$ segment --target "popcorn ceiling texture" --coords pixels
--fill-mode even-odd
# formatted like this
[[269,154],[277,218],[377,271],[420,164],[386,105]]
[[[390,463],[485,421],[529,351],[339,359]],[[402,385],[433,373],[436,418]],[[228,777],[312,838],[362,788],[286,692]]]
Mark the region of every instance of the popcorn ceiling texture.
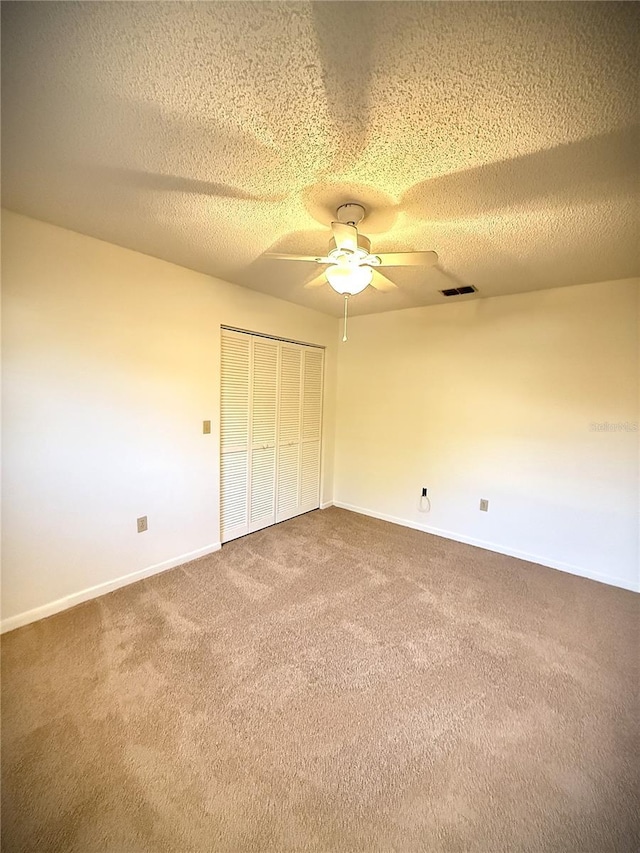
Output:
[[316,266],[263,259],[266,251],[314,254],[326,251],[329,222],[338,203],[360,200],[370,211],[360,229],[371,238],[374,251],[437,250],[441,262],[435,269],[389,271],[400,290],[392,294],[367,291],[351,302],[354,315],[441,302],[440,288],[472,283],[486,296],[639,275],[638,236],[638,40],[640,8],[634,3],[241,3],[17,3],[2,5],[3,204],[13,210],[336,315],[341,314],[341,299],[328,288],[306,292],[302,285],[317,274]]

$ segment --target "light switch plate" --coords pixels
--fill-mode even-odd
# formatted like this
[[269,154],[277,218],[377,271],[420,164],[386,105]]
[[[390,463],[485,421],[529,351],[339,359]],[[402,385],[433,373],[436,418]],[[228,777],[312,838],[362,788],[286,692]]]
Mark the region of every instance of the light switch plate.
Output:
[[148,517],[144,516],[137,519],[137,532],[139,533],[147,531],[148,527],[147,518]]
[[211,432],[211,421],[209,420],[204,420],[203,423],[203,434],[210,434]]
[[488,505],[489,503],[487,499],[481,499],[480,502],[480,510],[485,512],[488,511]]

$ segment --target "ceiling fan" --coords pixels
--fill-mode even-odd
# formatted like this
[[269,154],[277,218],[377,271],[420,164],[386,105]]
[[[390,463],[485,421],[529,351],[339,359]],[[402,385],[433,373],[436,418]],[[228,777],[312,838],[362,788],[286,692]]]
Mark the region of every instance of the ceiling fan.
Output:
[[371,254],[371,244],[368,238],[358,233],[357,226],[365,216],[365,208],[356,202],[340,205],[336,212],[336,221],[331,222],[332,236],[327,256],[308,256],[285,254],[267,254],[265,257],[282,260],[308,261],[328,266],[323,272],[306,284],[304,288],[315,288],[328,283],[337,292],[348,297],[360,293],[369,285],[381,291],[388,291],[396,289],[396,285],[377,269],[383,266],[431,266],[439,261],[437,254],[432,251]]
[[330,224],[333,233],[326,256],[306,256],[286,254],[268,253],[265,257],[282,260],[307,261],[327,266],[323,272],[305,285],[307,289],[319,287],[327,283],[339,294],[344,295],[345,302],[343,342],[347,340],[347,307],[349,297],[360,293],[369,285],[380,291],[397,290],[397,286],[377,269],[382,266],[431,266],[438,262],[438,255],[432,251],[372,254],[370,240],[357,232],[357,226],[365,216],[365,207],[356,203],[346,203],[337,208],[335,221]]

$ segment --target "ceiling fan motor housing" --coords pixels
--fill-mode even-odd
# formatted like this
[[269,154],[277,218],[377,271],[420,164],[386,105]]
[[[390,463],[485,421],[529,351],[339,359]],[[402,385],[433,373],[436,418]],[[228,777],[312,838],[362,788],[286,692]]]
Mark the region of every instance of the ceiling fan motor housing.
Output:
[[[357,240],[358,246],[358,250],[357,255],[362,258],[369,256],[371,247],[371,243],[369,239],[363,235],[358,234]],[[342,254],[341,250],[337,248],[335,239],[331,238],[329,242],[329,256]]]

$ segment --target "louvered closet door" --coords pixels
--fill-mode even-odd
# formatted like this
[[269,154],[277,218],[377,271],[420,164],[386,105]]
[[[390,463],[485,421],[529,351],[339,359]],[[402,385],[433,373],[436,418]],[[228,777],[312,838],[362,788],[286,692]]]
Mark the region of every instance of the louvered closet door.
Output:
[[221,412],[221,541],[225,542],[315,508],[319,505],[320,462],[324,351],[319,349],[226,330],[222,334]]
[[275,522],[276,426],[278,379],[278,364],[279,346],[278,342],[263,338],[252,338],[251,429],[249,531],[255,531]]
[[248,484],[250,377],[250,349],[251,339],[245,335],[224,332],[222,337],[221,372],[221,541],[227,541],[248,532]]
[[320,466],[323,379],[323,350],[307,348],[303,352],[302,415],[300,489],[300,512],[309,511],[319,506]]
[[282,521],[299,513],[300,495],[301,433],[301,423],[302,347],[282,343],[280,353],[278,432],[277,479],[277,504],[276,521]]

